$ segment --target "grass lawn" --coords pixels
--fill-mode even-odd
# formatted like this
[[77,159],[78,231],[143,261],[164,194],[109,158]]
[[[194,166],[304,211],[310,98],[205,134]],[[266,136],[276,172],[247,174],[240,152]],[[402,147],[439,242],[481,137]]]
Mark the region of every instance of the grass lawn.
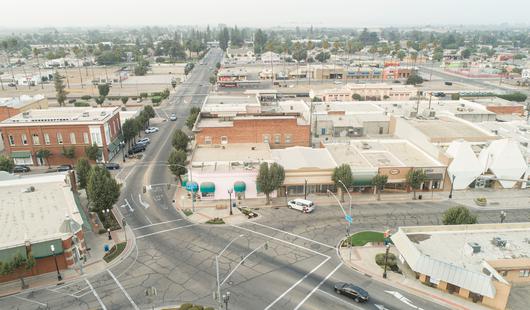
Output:
[[118,257],[125,248],[126,244],[126,242],[121,242],[123,243],[119,243],[111,248],[109,252],[105,254],[106,255],[102,258],[108,263],[117,257]]
[[384,240],[384,235],[382,232],[366,231],[362,231],[351,235],[350,240],[353,246],[363,246],[369,242],[383,242]]

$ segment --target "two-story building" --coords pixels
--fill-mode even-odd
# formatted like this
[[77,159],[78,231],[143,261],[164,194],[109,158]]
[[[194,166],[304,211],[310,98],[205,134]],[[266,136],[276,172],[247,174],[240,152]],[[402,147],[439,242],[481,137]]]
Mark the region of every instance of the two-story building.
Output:
[[[13,159],[15,164],[36,165],[58,165],[72,162],[78,158],[85,156],[85,149],[89,146],[96,144],[100,150],[98,161],[107,162],[113,158],[119,151],[122,138],[119,111],[119,107],[103,108],[81,107],[72,108],[55,108],[43,110],[30,110],[16,115],[0,123],[1,137],[5,146],[5,150]],[[74,148],[74,158],[66,158],[63,154],[66,148]],[[39,157],[41,148],[50,151],[51,155],[46,158]]]

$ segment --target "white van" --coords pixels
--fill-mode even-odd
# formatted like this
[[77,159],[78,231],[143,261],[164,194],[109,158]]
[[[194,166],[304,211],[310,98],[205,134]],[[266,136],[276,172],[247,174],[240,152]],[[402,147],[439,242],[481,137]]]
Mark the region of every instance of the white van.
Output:
[[312,201],[301,199],[296,199],[288,201],[288,207],[291,209],[295,209],[301,211],[305,213],[310,213],[314,211],[315,207],[314,203]]

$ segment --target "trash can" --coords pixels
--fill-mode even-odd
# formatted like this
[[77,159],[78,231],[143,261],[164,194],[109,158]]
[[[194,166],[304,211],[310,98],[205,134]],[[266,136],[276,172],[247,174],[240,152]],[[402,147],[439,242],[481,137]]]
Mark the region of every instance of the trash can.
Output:
[[418,199],[421,200],[422,200],[422,195],[420,195],[422,194],[418,195]]

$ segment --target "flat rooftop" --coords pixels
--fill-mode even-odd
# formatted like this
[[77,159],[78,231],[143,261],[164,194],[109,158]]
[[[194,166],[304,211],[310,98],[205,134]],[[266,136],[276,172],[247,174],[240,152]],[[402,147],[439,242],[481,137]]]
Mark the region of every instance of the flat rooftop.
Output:
[[61,124],[101,123],[107,120],[119,111],[119,107],[103,108],[81,107],[62,107],[64,108],[33,109],[23,113],[20,113],[0,123],[0,125],[14,126],[19,125],[24,126],[30,124],[54,125]]
[[[510,259],[530,258],[530,244],[529,240],[530,232],[530,223],[513,223],[508,224],[489,224],[467,225],[443,226],[405,227],[400,228],[420,252],[442,261],[476,272],[482,272],[482,262],[496,260]],[[467,248],[469,243],[476,243],[481,249],[478,253],[470,253],[470,249]],[[505,246],[498,246],[494,241],[495,237],[506,242]]]
[[321,102],[313,103],[313,110],[315,114],[323,114],[335,112],[344,112],[344,114],[385,114],[385,109],[380,107],[375,104],[371,102],[364,102],[350,101],[348,102]]
[[297,146],[283,149],[278,149],[272,150],[272,158],[279,164],[288,170],[305,169],[334,169],[337,165],[326,148],[314,148]]
[[350,165],[353,169],[368,169],[375,170],[381,167],[429,167],[444,166],[439,162],[408,141],[400,139],[374,139],[372,140],[351,140],[347,143],[329,143],[324,145],[338,165],[346,163]]
[[258,162],[272,160],[271,151],[269,145],[265,143],[234,143],[236,144],[216,145],[198,145],[196,149],[194,150],[192,160],[193,165],[202,163],[213,162]]
[[463,139],[467,141],[479,141],[497,139],[494,135],[472,124],[454,117],[441,116],[436,119],[408,119],[407,122],[420,131],[431,140],[431,142],[448,142],[458,139]]
[[43,95],[27,96],[29,95],[23,95],[18,97],[4,98],[0,98],[0,107],[17,108],[25,107],[24,106],[33,102],[41,100],[45,98]]
[[[67,215],[81,226],[83,222],[72,193],[65,181],[66,175],[59,173],[25,177],[10,177],[0,180],[0,249],[22,245],[28,240],[33,243],[64,237],[68,235],[63,226]],[[27,191],[31,185],[36,189],[32,192]]]

